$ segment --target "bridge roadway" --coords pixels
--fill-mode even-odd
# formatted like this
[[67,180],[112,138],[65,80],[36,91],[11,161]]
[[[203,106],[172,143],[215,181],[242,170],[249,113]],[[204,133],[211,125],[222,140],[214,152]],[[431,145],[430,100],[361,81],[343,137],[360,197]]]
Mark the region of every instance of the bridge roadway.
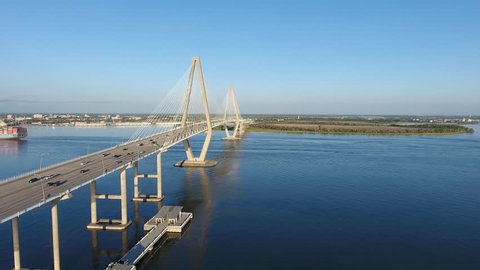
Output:
[[[60,163],[54,165],[35,172],[28,173],[14,179],[0,182],[0,223],[3,223],[13,218],[53,200],[60,198],[66,194],[108,174],[127,166],[132,162],[143,159],[161,149],[166,149],[186,139],[206,131],[207,127],[206,121],[189,125],[183,128],[179,127],[134,141],[125,143],[90,154]],[[30,184],[29,182],[32,178],[53,175],[59,175],[49,179],[39,180]],[[226,121],[212,121],[212,126],[216,127],[224,124]],[[47,185],[55,182],[60,183],[60,185]],[[115,157],[117,154],[122,156]],[[107,156],[102,155],[108,153]]]

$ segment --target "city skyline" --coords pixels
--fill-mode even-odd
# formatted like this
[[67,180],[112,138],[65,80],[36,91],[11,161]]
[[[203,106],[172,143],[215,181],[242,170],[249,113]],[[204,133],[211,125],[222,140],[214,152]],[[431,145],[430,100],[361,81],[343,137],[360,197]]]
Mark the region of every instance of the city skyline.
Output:
[[479,3],[472,1],[371,1],[359,3],[355,1],[333,2],[302,1],[293,3],[273,1],[243,1],[239,3],[228,1],[207,4],[198,2],[164,3],[147,2],[143,5],[111,1],[44,4],[40,2],[4,2],[0,11],[0,95],[0,113],[149,113],[187,69],[192,56],[201,56],[208,91],[221,98],[229,84],[235,84],[243,114],[293,114],[444,115],[480,115],[479,73],[480,69]]

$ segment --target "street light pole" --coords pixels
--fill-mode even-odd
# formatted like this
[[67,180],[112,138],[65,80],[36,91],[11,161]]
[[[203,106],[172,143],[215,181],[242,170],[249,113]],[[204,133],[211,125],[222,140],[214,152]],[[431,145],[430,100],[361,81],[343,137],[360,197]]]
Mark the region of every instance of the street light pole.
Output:
[[139,143],[137,143],[137,149],[138,161],[140,158],[140,152],[139,147]]
[[104,173],[106,173],[105,165],[104,162],[104,158],[105,158],[103,155],[102,160],[102,164]]
[[[40,176],[40,179],[42,191],[43,197],[43,201],[45,201],[45,195],[44,182],[43,184],[44,177],[42,176]],[[43,153],[41,154],[40,163],[40,170],[42,169],[42,165],[43,157],[45,153]]]

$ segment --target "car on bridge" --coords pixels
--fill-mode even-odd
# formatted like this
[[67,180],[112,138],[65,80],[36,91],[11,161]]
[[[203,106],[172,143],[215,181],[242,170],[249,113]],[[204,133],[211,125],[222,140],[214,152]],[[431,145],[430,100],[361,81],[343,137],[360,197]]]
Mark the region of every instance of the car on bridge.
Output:
[[84,169],[80,170],[80,173],[85,173],[89,171],[89,169]]
[[105,157],[111,154],[109,153],[102,153],[103,157]]
[[113,156],[116,158],[123,156],[120,154],[118,154]]
[[82,166],[87,164],[91,162],[89,161],[84,161],[86,162],[81,162],[80,165],[82,165]]
[[58,173],[56,174],[51,174],[43,177],[43,179],[47,180],[50,179],[54,178],[61,175],[62,174]]
[[60,181],[51,182],[47,183],[47,186],[52,186],[56,187],[62,185],[68,181],[66,180],[62,180],[64,181],[58,180]]
[[33,183],[40,180],[42,178],[36,177],[33,178],[28,181],[29,183]]

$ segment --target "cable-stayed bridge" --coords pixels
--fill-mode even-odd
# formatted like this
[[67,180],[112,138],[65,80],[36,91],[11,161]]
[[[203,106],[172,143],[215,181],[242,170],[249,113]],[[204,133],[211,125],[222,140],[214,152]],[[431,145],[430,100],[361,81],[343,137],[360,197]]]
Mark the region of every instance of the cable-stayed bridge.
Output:
[[[18,224],[21,215],[47,203],[51,203],[54,269],[60,269],[60,255],[58,224],[58,202],[71,197],[71,192],[85,185],[90,185],[91,222],[86,227],[93,230],[125,230],[131,223],[127,215],[127,197],[126,170],[133,167],[134,181],[134,193],[132,201],[162,201],[162,171],[161,154],[175,144],[182,143],[185,149],[186,159],[174,164],[178,167],[211,167],[216,165],[216,161],[206,159],[214,127],[225,128],[226,135],[225,139],[232,140],[239,139],[243,131],[244,120],[242,119],[233,86],[229,88],[221,111],[217,108],[217,113],[212,113],[205,85],[200,59],[195,56],[186,75],[186,90],[179,91],[175,88],[182,88],[182,83],[178,84],[148,118],[149,125],[140,127],[128,140],[121,144],[41,169],[0,181],[0,224],[12,220],[14,269],[21,269],[20,242]],[[96,181],[115,171],[120,171],[120,194],[98,194],[96,190]],[[98,218],[97,213],[97,200],[120,200],[121,219],[117,220]],[[152,174],[143,174],[138,172],[138,162],[151,155],[156,155],[157,171]],[[139,183],[141,178],[153,178],[157,180],[156,194],[139,194]],[[198,156],[195,156],[188,138],[205,133],[205,140]],[[175,101],[175,95],[181,98]],[[233,134],[228,130],[233,128]]]

